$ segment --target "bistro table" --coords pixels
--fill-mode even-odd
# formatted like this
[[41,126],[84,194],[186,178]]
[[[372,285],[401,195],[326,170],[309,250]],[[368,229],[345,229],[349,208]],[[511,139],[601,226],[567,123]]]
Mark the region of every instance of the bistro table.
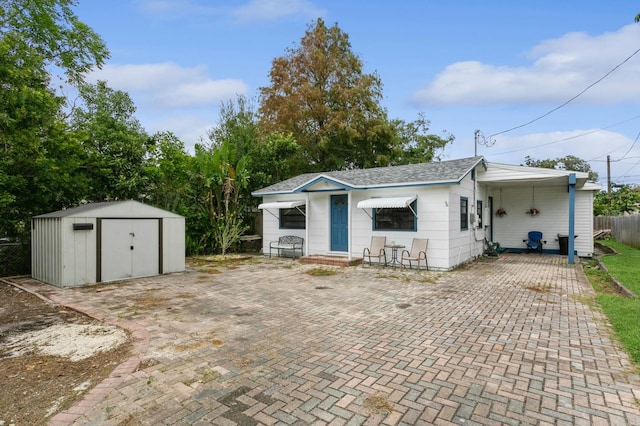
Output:
[[388,265],[393,267],[400,264],[401,263],[398,259],[398,255],[397,254],[399,249],[404,249],[406,245],[404,245],[392,243],[390,244],[385,244],[385,248],[390,248],[391,250],[391,260],[388,264]]

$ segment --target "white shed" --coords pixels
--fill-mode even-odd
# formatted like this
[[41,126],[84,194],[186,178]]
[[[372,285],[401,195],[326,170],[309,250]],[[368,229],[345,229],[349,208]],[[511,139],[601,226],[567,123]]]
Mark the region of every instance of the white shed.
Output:
[[33,217],[31,227],[32,277],[57,286],[66,287],[185,271],[185,217],[135,201],[129,200],[87,204]]

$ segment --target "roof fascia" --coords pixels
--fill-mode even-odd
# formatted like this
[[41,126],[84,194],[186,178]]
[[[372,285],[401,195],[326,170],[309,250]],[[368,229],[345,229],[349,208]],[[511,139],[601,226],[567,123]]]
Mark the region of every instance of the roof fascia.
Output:
[[[337,189],[347,190],[351,190],[356,189],[352,185],[334,178],[324,175],[320,175],[305,183],[292,190],[291,193],[295,193],[306,192],[308,188],[319,183],[323,182],[338,187]],[[330,189],[316,191],[318,192],[327,191],[333,191],[337,188],[328,188]],[[309,191],[312,192],[317,192],[315,191]]]
[[[477,166],[481,164],[486,172],[487,168],[487,165],[484,158],[479,158],[478,160],[469,167],[469,169],[464,172],[459,179],[458,182],[459,183],[474,170],[475,170]],[[477,172],[476,174],[476,180],[477,178]]]

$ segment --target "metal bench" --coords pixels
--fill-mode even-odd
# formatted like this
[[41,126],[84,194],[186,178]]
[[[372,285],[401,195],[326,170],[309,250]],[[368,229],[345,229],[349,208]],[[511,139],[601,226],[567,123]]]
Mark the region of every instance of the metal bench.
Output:
[[270,242],[269,247],[269,255],[271,258],[273,250],[277,250],[277,256],[280,257],[282,251],[286,252],[290,252],[293,258],[300,257],[303,255],[303,243],[304,239],[301,237],[289,235],[279,237],[278,242],[274,241]]

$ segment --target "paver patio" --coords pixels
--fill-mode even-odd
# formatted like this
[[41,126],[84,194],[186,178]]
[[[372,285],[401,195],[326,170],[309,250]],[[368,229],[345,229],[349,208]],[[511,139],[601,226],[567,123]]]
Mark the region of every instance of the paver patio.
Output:
[[138,354],[69,410],[54,417],[51,424],[101,425],[136,424],[186,425],[323,424],[339,425],[452,424],[479,425],[517,424],[582,425],[640,425],[640,380],[623,350],[613,341],[606,318],[588,303],[594,294],[577,266],[566,265],[566,256],[507,254],[498,259],[483,260],[449,273],[402,271],[372,267],[321,267],[337,271],[333,276],[310,276],[308,270],[320,267],[289,260],[257,258],[238,267],[153,277],[97,287],[61,289],[23,278],[18,284],[54,300],[132,330]]

